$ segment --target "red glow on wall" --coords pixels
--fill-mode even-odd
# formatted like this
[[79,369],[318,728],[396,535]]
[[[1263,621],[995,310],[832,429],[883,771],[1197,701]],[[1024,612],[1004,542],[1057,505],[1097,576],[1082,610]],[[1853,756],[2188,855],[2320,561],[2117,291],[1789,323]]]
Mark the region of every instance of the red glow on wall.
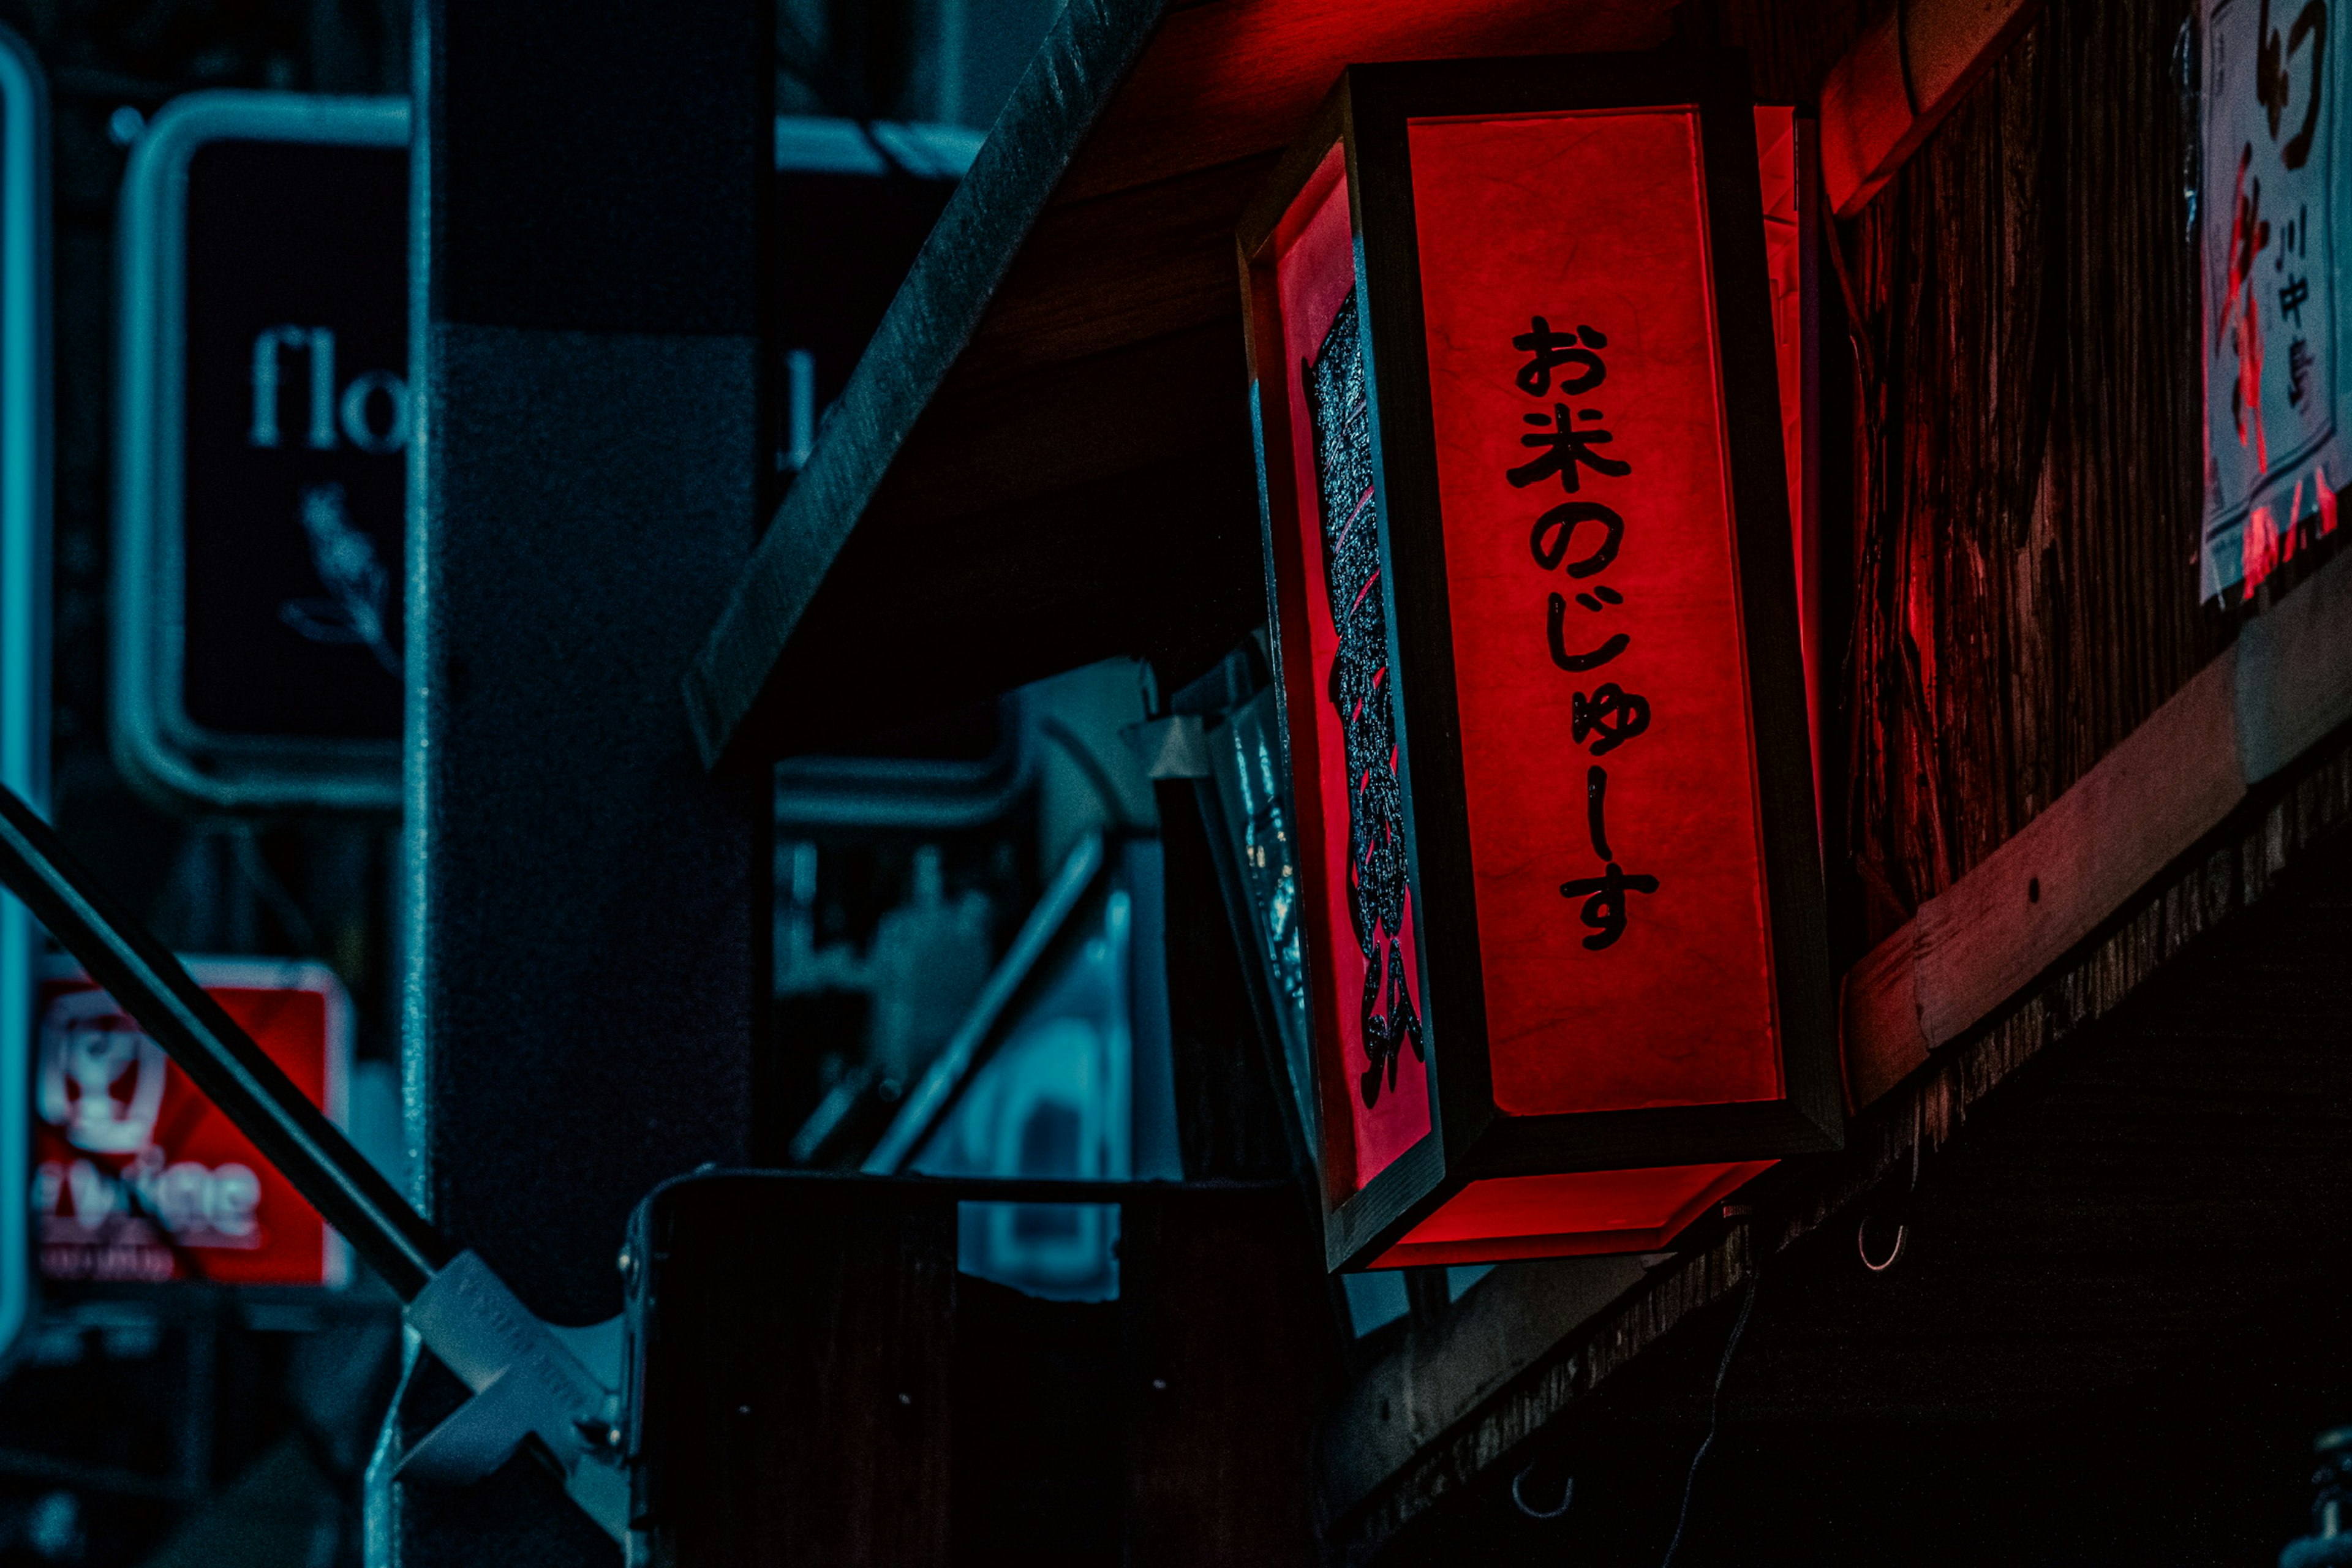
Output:
[[[1310,437],[1292,444],[1303,619],[1311,652],[1288,691],[1295,769],[1316,788],[1300,791],[1302,862],[1319,918],[1309,960],[1328,977],[1317,986],[1318,1035],[1337,1044],[1339,1061],[1360,1067],[1367,1058],[1362,1006],[1369,963],[1352,918],[1349,887],[1351,800],[1365,782],[1349,774],[1342,709],[1332,700],[1329,676],[1340,649],[1324,559],[1321,489],[1314,443]],[[1291,430],[1312,432],[1307,367],[1317,360],[1358,280],[1342,149],[1334,147],[1277,232],[1276,263]],[[1409,1047],[1396,1058],[1393,1087],[1383,1078],[1369,1104],[1359,1081],[1335,1085],[1328,1098],[1349,1107],[1352,1186],[1359,1190],[1431,1130],[1425,1062]],[[1418,1005],[1420,968],[1408,890],[1406,917],[1399,932],[1407,1005]],[[1379,522],[1368,505],[1353,525],[1370,538]],[[1369,700],[1392,700],[1393,680]]]
[[[1770,1100],[1782,1091],[1750,728],[1695,111],[1666,109],[1411,122],[1410,140],[1463,753],[1496,1106],[1527,1115]],[[1621,894],[1614,933],[1594,928],[1562,888],[1599,879],[1608,866],[1655,883]],[[1609,170],[1609,178],[1577,181],[1575,201],[1530,202],[1530,171]],[[1552,422],[1573,428],[1577,452],[1558,473],[1528,478],[1531,442],[1562,439]],[[1539,394],[1530,331],[1567,336]]]

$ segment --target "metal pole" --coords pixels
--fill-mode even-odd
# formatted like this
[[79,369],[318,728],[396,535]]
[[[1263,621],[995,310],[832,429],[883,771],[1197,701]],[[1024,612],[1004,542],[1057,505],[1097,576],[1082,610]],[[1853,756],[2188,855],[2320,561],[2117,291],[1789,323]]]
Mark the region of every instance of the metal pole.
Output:
[[42,923],[371,1265],[404,1301],[413,1300],[457,1250],[420,1215],[189,975],[174,956],[73,861],[54,833],[15,792],[0,784],[0,879]]

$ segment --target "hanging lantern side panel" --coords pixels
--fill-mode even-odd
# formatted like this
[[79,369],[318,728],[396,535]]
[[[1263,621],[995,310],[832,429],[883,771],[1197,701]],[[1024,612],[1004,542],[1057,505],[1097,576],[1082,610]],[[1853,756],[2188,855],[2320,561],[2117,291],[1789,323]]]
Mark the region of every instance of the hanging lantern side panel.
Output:
[[1706,54],[1436,62],[1351,68],[1240,231],[1275,637],[1299,821],[1321,1092],[1327,1258],[1338,1268],[1654,1249],[1777,1160],[1842,1142],[1806,710],[1755,113],[1738,57]]
[[1266,450],[1270,547],[1290,588],[1278,626],[1289,649],[1284,675],[1315,998],[1327,1184],[1336,1203],[1353,1198],[1432,1134],[1428,1035],[1421,961],[1388,613],[1388,564],[1344,145],[1334,141],[1276,225],[1257,268],[1266,322],[1258,396],[1280,399],[1274,415],[1287,439]]

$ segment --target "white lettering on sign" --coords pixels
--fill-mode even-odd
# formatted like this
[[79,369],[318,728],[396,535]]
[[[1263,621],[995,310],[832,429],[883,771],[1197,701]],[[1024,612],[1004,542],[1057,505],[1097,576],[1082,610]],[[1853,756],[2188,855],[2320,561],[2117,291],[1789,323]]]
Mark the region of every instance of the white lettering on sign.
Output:
[[133,1155],[126,1166],[86,1157],[42,1161],[34,1171],[33,1206],[47,1240],[59,1240],[57,1230],[92,1237],[119,1221],[157,1221],[182,1246],[253,1249],[263,1240],[256,1217],[264,1189],[254,1169],[234,1159],[213,1167],[194,1160],[172,1161],[155,1142],[169,1068],[164,1052],[100,990],[75,990],[56,996],[41,1017],[37,1098],[42,1120],[59,1131],[70,1148],[95,1155]]
[[[186,1278],[228,1284],[340,1284],[344,1266],[340,1240],[285,1178],[125,1013],[79,973],[60,963],[43,979],[33,1085],[36,1116],[26,1174],[42,1277],[57,1280],[167,1280]],[[348,1005],[331,973],[314,963],[186,959],[191,973],[322,1111],[340,1116],[348,1051]]]
[[337,395],[336,335],[332,329],[286,324],[264,329],[254,340],[250,376],[252,405],[247,444],[257,448],[278,448],[284,444],[280,406],[289,354],[299,353],[307,360],[306,445],[315,450],[333,450],[341,437],[364,454],[390,454],[406,446],[410,423],[408,390],[403,378],[390,371],[372,370],[354,377]]
[[2201,593],[2210,599],[2242,583],[2250,593],[2305,542],[2334,531],[2337,488],[2352,478],[2338,436],[2336,314],[2333,295],[2331,170],[2336,159],[2335,89],[2342,46],[2329,37],[2334,14],[2323,0],[2210,0],[2204,12],[2203,159],[2200,201],[2205,458]]
[[40,1032],[39,1108],[44,1120],[61,1129],[73,1148],[105,1153],[132,1153],[149,1145],[165,1088],[167,1061],[160,1047],[128,1020],[103,992],[82,991],[58,996],[43,1016]]
[[194,1160],[167,1163],[161,1151],[151,1147],[118,1173],[85,1159],[41,1162],[34,1174],[34,1210],[42,1220],[59,1222],[89,1235],[102,1232],[116,1216],[155,1218],[184,1246],[254,1248],[261,1239],[256,1215],[263,1194],[258,1177],[249,1166],[232,1161],[212,1168]]

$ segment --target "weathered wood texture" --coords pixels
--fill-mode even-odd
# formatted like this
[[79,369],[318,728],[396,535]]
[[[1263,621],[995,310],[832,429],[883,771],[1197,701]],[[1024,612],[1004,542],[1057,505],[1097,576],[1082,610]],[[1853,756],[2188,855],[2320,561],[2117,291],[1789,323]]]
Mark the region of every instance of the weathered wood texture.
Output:
[[[2226,649],[2045,810],[1956,882],[1926,900],[1914,918],[1874,947],[1844,978],[1843,1047],[1850,1104],[1866,1107],[1944,1046],[1977,1026],[2093,932],[2228,816],[2244,797],[2250,772],[2242,759],[2240,703],[2248,699],[2239,648]],[[2352,637],[2333,635],[2333,623],[2316,622],[2308,636],[2286,639],[2299,663],[2338,668],[2352,652]],[[2300,725],[2306,709],[2329,715],[2319,732],[2343,721],[2346,703],[2331,696],[2283,713]],[[2322,604],[2345,578],[2342,563],[2304,591],[2304,601]],[[2262,688],[2259,714],[2281,708],[2277,694]],[[2299,604],[2280,622],[2310,623]]]
[[2197,590],[2199,362],[2194,260],[2182,188],[2183,110],[2167,64],[2188,0],[2059,0],[1841,238],[1859,310],[1856,612],[1849,657],[1853,790],[1848,853],[1864,894],[1866,937],[1875,941],[2013,836],[2174,693],[2228,641],[2227,623],[2201,610]]

